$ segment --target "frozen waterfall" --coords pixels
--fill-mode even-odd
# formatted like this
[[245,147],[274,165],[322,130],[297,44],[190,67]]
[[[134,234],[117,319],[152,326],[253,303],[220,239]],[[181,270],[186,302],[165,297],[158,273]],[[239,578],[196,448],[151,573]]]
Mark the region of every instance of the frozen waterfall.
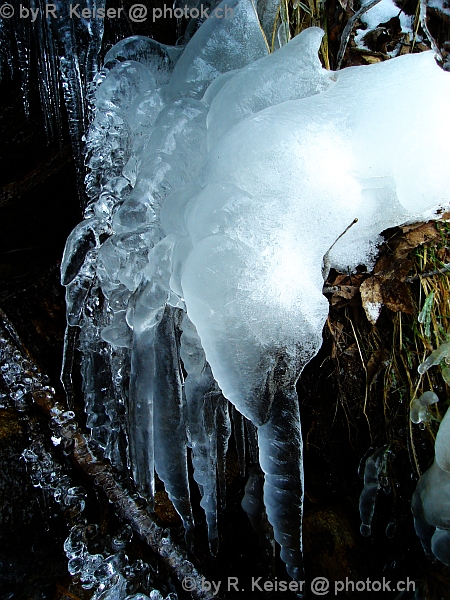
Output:
[[[322,293],[324,256],[328,265],[347,270],[372,263],[384,228],[432,217],[447,203],[450,178],[445,149],[450,129],[446,104],[450,93],[450,76],[438,67],[431,52],[400,57],[384,63],[332,72],[323,69],[317,55],[323,31],[310,28],[270,55],[257,15],[250,0],[225,0],[233,15],[223,18],[216,13],[206,20],[184,49],[165,46],[145,37],[134,37],[121,41],[106,55],[104,67],[94,80],[95,112],[86,138],[87,190],[89,201],[84,218],[68,239],[62,266],[62,280],[67,290],[67,339],[63,380],[69,389],[74,339],[78,335],[88,427],[115,467],[124,472],[130,461],[133,478],[140,491],[152,502],[156,470],[185,526],[188,545],[194,528],[188,481],[189,453],[206,518],[211,552],[217,553],[218,537],[217,514],[224,501],[225,458],[233,420],[243,450],[245,430],[250,448],[256,427],[260,466],[264,474],[264,506],[290,577],[302,578],[302,526],[303,492],[302,440],[296,383],[304,367],[319,351],[329,304]],[[402,143],[402,150],[384,142],[394,131]],[[324,173],[321,158],[326,154],[334,157]],[[334,245],[338,237],[357,218],[357,223]]]

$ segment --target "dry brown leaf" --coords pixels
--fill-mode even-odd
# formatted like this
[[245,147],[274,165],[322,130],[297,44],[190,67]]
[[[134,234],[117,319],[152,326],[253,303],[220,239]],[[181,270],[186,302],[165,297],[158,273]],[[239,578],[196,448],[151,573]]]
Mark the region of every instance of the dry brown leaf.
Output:
[[374,325],[378,319],[383,305],[383,298],[381,288],[381,283],[378,277],[374,276],[367,279],[361,284],[360,288],[362,304],[367,317],[370,323]]
[[334,306],[338,303],[343,299],[346,300],[350,300],[355,297],[358,291],[359,291],[359,287],[355,286],[349,286],[343,285],[335,292],[334,292],[331,298],[331,305]]
[[360,57],[368,64],[372,64],[379,63],[383,61],[383,59],[377,56],[376,56],[364,54]]
[[392,257],[385,254],[377,261],[374,270],[374,274],[384,279],[396,279],[404,281],[408,275],[413,265],[412,261],[408,259],[393,259]]
[[416,247],[440,238],[441,235],[434,222],[428,222],[413,228],[414,229],[409,229],[410,226],[402,228],[406,235],[400,237],[396,245],[394,252],[394,259],[403,259]]
[[385,272],[369,278],[362,283],[360,287],[362,304],[369,322],[374,325],[377,321],[383,305],[394,312],[403,312],[407,314],[414,314],[414,307],[409,288],[406,284],[399,279],[391,276],[394,272],[385,273]]
[[381,286],[382,290],[383,304],[389,309],[394,312],[402,312],[408,314],[414,314],[414,306],[409,287],[403,282],[396,278],[392,279],[387,279],[383,281]]

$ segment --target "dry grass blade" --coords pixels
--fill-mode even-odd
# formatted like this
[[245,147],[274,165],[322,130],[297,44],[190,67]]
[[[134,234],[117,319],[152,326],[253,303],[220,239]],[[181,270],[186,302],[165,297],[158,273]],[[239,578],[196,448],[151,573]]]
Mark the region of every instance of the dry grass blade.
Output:
[[325,33],[320,50],[320,56],[325,69],[330,69],[327,29],[327,22],[324,10],[324,3],[320,0],[281,0],[277,14],[273,26],[270,46],[272,53],[275,49],[277,35],[281,28],[282,37],[287,41],[307,28],[315,26],[321,27]]

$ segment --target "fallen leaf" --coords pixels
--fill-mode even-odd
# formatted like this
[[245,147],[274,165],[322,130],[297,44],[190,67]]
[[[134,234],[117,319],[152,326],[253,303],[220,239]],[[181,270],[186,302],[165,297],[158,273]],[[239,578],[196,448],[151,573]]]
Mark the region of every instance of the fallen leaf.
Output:
[[356,296],[357,292],[359,291],[359,287],[355,286],[342,285],[336,292],[334,292],[331,298],[331,305],[334,306],[343,299],[347,300],[351,300],[352,298]]
[[383,298],[381,288],[381,283],[378,277],[374,276],[369,278],[362,283],[360,288],[362,304],[368,320],[371,324],[375,325],[380,314],[383,304]]
[[441,235],[434,222],[428,222],[410,229],[406,227],[401,229],[404,231],[405,235],[400,237],[396,243],[394,249],[394,259],[400,259],[405,258],[414,248],[439,238]]
[[398,279],[394,278],[395,279],[387,279],[382,282],[381,286],[382,292],[383,304],[389,309],[394,312],[402,312],[408,314],[414,314],[415,310],[410,291],[408,285]]
[[377,321],[383,305],[394,312],[403,312],[407,314],[414,314],[415,311],[409,288],[405,283],[396,277],[392,277],[393,271],[388,273],[383,272],[367,279],[361,284],[360,288],[362,304],[369,322],[374,325]]

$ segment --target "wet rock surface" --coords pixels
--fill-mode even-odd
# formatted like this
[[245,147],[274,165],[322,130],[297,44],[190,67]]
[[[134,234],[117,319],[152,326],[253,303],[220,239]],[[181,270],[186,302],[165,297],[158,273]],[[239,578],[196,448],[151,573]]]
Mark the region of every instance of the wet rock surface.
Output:
[[55,507],[48,504],[44,495],[32,487],[21,453],[28,443],[27,437],[15,411],[2,409],[0,413],[0,540],[0,593],[2,598],[48,598],[53,596],[55,582],[66,574],[66,562],[62,547],[66,529],[65,523],[59,515],[55,515]]

